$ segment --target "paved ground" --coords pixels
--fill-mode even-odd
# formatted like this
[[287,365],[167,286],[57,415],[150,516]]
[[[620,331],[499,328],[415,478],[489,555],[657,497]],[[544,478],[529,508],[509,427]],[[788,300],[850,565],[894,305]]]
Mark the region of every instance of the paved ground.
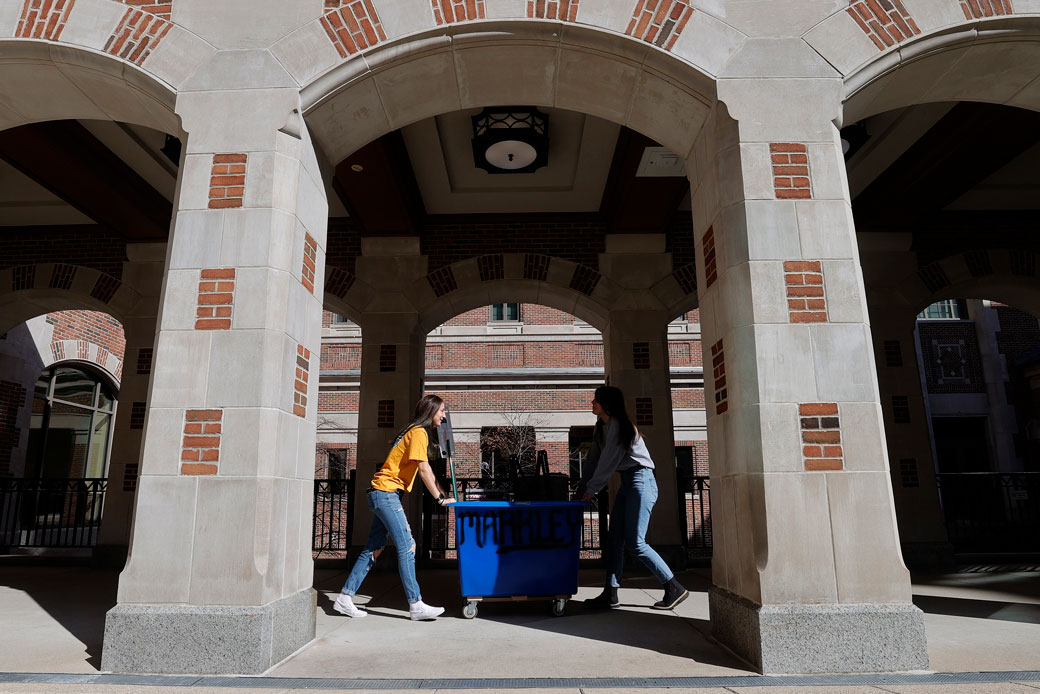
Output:
[[[737,677],[753,675],[744,664],[712,641],[708,621],[706,571],[690,571],[680,576],[694,592],[674,613],[648,609],[661,590],[648,578],[626,581],[620,610],[597,612],[572,603],[565,618],[551,617],[543,603],[487,603],[475,620],[463,620],[455,571],[420,572],[420,581],[426,602],[448,606],[447,617],[429,623],[410,623],[396,573],[373,573],[361,588],[371,616],[359,621],[334,614],[330,606],[346,572],[320,571],[315,575],[319,598],[317,639],[271,670],[265,680],[238,680],[232,688],[193,687],[200,692],[249,692],[253,683],[263,692],[302,691],[307,687],[330,691],[343,684],[324,679],[304,683],[295,678],[396,679],[399,683],[378,683],[379,689],[411,690],[416,681],[452,678],[593,678],[558,691],[570,694],[599,692],[602,677]],[[1040,567],[967,567],[956,573],[914,577],[915,603],[925,611],[932,670],[940,672],[1040,671]],[[0,566],[0,673],[98,673],[105,610],[114,605],[116,574],[77,567]],[[1007,681],[969,684],[898,684],[879,681],[843,686],[784,687],[710,686],[713,681],[700,681],[691,692],[769,692],[803,691],[818,694],[866,692],[922,692],[1038,694],[1040,678],[1013,684],[1010,672]],[[0,680],[0,693],[72,692],[171,692],[171,686],[121,685],[109,682],[77,683],[31,682]],[[578,599],[597,593],[598,572],[583,572]],[[446,692],[429,682],[421,690]],[[622,694],[623,689],[608,688],[603,693]]]

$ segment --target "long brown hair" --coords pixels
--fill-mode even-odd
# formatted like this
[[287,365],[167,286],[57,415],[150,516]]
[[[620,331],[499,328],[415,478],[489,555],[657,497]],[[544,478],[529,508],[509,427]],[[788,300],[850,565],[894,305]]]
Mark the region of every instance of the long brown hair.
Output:
[[618,423],[618,443],[625,449],[630,448],[638,433],[627,412],[623,394],[619,388],[611,386],[602,386],[595,389],[594,396],[604,411],[612,420],[616,419]]
[[425,394],[417,403],[414,409],[412,417],[408,424],[402,428],[395,439],[394,444],[396,446],[408,431],[416,427],[422,427],[428,429],[434,427],[433,418],[439,409],[443,404],[443,400],[439,396],[432,394]]

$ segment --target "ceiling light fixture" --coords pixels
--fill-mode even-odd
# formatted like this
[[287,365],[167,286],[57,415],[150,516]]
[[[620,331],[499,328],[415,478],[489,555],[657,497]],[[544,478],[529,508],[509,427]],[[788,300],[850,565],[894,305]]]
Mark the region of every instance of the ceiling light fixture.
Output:
[[472,118],[474,137],[472,141],[475,166],[491,173],[531,173],[548,164],[548,115],[533,107],[519,106],[487,107]]

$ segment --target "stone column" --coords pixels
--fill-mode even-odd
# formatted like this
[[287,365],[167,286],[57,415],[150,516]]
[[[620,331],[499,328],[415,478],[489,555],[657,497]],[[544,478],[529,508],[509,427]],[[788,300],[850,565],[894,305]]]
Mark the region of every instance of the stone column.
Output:
[[866,304],[838,133],[833,123],[840,109],[840,81],[775,79],[720,81],[719,100],[697,140],[690,166],[705,360],[712,359],[713,371],[706,375],[714,541],[710,610],[713,635],[764,673],[883,671],[923,669],[928,664],[922,613],[911,602],[909,575],[900,556]]
[[[373,476],[383,463],[397,433],[409,420],[415,405],[423,391],[425,336],[419,325],[419,313],[404,291],[418,279],[426,276],[427,259],[419,254],[419,239],[415,237],[362,238],[362,255],[356,261],[357,276],[379,299],[368,303],[359,318],[362,340],[361,371],[358,424],[356,495],[352,547],[362,547],[367,539],[372,515],[363,496]],[[406,510],[417,542],[420,536],[418,519],[421,509],[421,494],[411,494],[406,499]],[[421,492],[422,482],[417,479],[416,486]]]
[[109,461],[103,516],[97,544],[93,551],[92,562],[98,566],[121,569],[125,564],[129,549],[133,510],[140,470],[141,452],[149,384],[153,361],[160,293],[167,249],[166,243],[138,243],[127,245],[128,262],[123,265],[123,282],[134,288],[140,296],[138,303],[123,319],[125,345],[114,436]]
[[612,234],[607,237],[605,253],[599,255],[600,271],[624,290],[624,298],[615,302],[615,310],[610,311],[603,335],[606,380],[623,391],[629,413],[645,440],[656,467],[655,474],[659,489],[659,497],[652,516],[647,540],[664,553],[672,566],[681,558],[674,448],[674,438],[667,330],[671,317],[651,289],[672,272],[671,255],[664,252],[664,237],[658,234]]
[[[188,137],[182,162],[164,279],[130,556],[119,581],[118,604],[107,614],[102,668],[119,672],[260,674],[314,638],[315,600],[311,546],[315,436],[327,204],[315,153],[299,113],[298,90],[286,88],[180,92],[176,107]],[[220,56],[196,73],[192,82],[199,90],[219,85],[235,56]],[[276,78],[249,64],[255,82]]]
[[945,566],[953,563],[953,549],[948,540],[936,482],[933,450],[922,379],[917,358],[914,308],[899,299],[897,292],[878,290],[867,294],[881,401],[884,413],[887,443],[902,552],[906,562],[912,566]]

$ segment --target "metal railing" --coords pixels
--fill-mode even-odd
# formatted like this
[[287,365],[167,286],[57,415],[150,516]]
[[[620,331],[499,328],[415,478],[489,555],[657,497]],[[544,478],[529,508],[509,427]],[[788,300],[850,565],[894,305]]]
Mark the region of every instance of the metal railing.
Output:
[[353,526],[353,511],[355,495],[355,471],[351,470],[347,479],[314,479],[314,507],[312,537],[312,550],[315,554],[315,558],[320,558],[322,554],[327,554],[346,552],[351,542]]
[[0,478],[0,547],[61,547],[88,548],[96,545],[107,484],[106,478],[73,478],[51,479]]
[[957,552],[1040,552],[1040,472],[1001,473],[981,472],[965,473],[938,473],[936,477],[949,539]]
[[[430,495],[423,494],[423,546],[426,550],[424,559],[456,559],[455,515],[450,506],[442,507],[435,503]],[[602,540],[606,535],[608,524],[608,495],[604,490],[591,503],[585,514],[582,530],[580,558],[597,558],[601,556]],[[498,500],[505,501],[514,501],[516,477],[493,478],[483,477],[456,478],[460,501]],[[576,480],[570,482],[569,491],[571,497],[577,484]]]
[[677,475],[677,487],[682,538],[688,557],[695,558],[711,558],[713,549],[712,526],[710,494],[710,479],[706,476]]

